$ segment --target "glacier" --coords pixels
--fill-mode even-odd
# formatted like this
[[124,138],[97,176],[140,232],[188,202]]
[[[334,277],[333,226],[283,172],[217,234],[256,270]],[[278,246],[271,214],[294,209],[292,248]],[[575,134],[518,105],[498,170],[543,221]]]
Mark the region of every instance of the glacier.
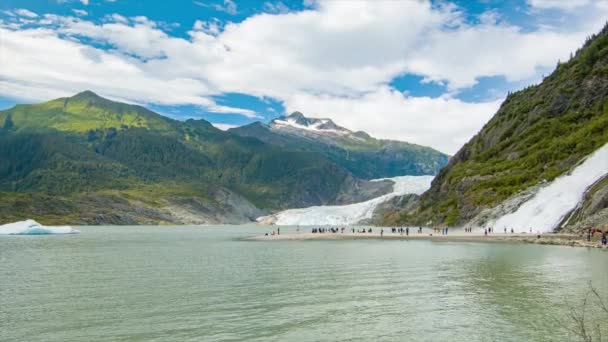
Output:
[[512,228],[518,232],[529,232],[530,228],[534,232],[551,232],[581,203],[587,190],[595,183],[608,174],[608,144],[605,145],[591,154],[574,168],[570,173],[560,176],[538,191],[535,195],[525,202],[515,211],[505,215],[489,224],[501,231],[505,226],[508,230]]
[[61,234],[76,234],[81,231],[76,230],[69,226],[44,226],[35,221],[30,219],[30,220],[21,221],[2,225],[0,225],[0,235],[38,235]]
[[319,225],[328,226],[353,225],[367,219],[371,219],[374,211],[377,206],[395,197],[410,194],[421,194],[429,189],[434,176],[401,176],[399,177],[377,179],[372,181],[390,180],[394,183],[392,192],[388,194],[363,202],[353,204],[337,206],[316,206],[298,209],[291,209],[280,212],[273,215],[258,218],[259,222],[268,221],[271,217],[275,225]]

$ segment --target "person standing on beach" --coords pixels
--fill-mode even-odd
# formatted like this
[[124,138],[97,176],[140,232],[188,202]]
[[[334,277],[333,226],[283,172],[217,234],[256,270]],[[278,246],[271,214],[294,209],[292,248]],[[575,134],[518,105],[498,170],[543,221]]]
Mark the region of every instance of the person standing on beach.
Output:
[[406,236],[409,236],[409,227],[406,227],[405,232],[406,230]]
[[488,229],[486,229],[488,228],[484,229],[484,236],[487,236],[488,234]]

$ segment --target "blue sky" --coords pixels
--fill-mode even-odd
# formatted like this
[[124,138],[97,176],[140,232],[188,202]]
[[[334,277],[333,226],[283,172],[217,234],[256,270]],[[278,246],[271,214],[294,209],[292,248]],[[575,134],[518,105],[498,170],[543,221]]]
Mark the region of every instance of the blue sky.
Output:
[[130,0],[4,0],[0,5],[0,109],[19,103],[39,102],[89,89],[109,98],[144,105],[164,115],[179,119],[203,118],[223,128],[271,119],[295,110],[317,117],[329,117],[352,130],[365,130],[377,137],[411,141],[453,153],[476,132],[495,112],[507,93],[537,82],[552,71],[558,59],[565,60],[587,37],[601,28],[608,15],[606,2],[586,0],[374,1],[291,0],[273,1],[187,0],[160,1]]

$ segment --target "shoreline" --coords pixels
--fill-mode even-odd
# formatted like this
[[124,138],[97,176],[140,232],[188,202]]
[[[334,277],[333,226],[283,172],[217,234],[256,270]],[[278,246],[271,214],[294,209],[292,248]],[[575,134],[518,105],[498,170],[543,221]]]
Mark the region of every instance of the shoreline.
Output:
[[424,233],[419,234],[415,232],[408,235],[396,233],[385,233],[382,237],[379,232],[375,231],[371,233],[354,233],[350,232],[340,233],[302,233],[274,235],[263,235],[251,236],[243,239],[249,241],[312,241],[335,240],[367,240],[371,239],[380,240],[420,240],[454,242],[515,242],[545,245],[555,245],[577,247],[595,248],[608,249],[608,246],[602,246],[597,236],[590,241],[585,238],[575,234],[546,233],[541,235],[535,234],[516,233],[512,234],[496,233],[485,235],[481,233],[472,233],[456,232],[445,235],[439,235]]

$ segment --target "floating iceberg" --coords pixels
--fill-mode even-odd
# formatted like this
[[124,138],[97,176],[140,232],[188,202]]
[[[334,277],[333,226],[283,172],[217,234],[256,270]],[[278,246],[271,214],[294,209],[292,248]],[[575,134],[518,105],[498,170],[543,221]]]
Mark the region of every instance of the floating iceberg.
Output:
[[81,231],[76,230],[69,226],[44,226],[33,220],[27,220],[8,224],[0,225],[0,235],[37,235],[60,234],[76,234]]
[[589,156],[569,173],[557,178],[548,185],[537,192],[535,196],[520,206],[515,212],[505,215],[491,224],[500,231],[503,227],[512,228],[518,232],[526,232],[531,228],[533,232],[552,232],[582,200],[588,188],[608,173],[608,143]]
[[393,192],[367,201],[353,204],[338,206],[316,206],[307,208],[286,210],[270,216],[258,218],[258,222],[272,222],[277,225],[353,225],[367,219],[371,219],[377,206],[395,197],[410,194],[420,194],[429,189],[434,176],[400,176],[402,177],[386,178],[394,182],[393,188]]

